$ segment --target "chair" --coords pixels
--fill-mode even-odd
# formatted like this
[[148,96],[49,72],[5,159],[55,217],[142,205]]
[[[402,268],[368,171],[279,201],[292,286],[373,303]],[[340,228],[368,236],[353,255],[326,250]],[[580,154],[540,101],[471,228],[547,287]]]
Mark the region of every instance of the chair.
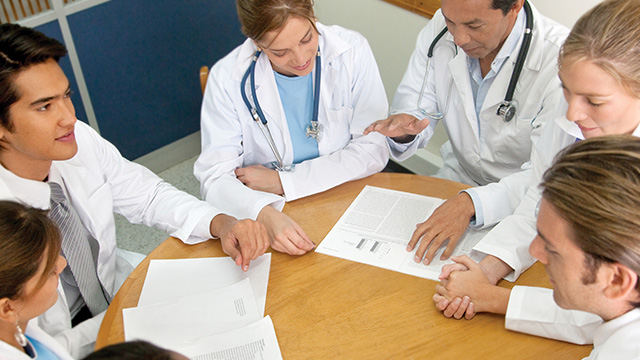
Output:
[[202,66],[200,69],[200,75],[199,73],[200,79],[201,88],[203,95],[205,90],[205,89],[209,73],[209,70],[207,66]]

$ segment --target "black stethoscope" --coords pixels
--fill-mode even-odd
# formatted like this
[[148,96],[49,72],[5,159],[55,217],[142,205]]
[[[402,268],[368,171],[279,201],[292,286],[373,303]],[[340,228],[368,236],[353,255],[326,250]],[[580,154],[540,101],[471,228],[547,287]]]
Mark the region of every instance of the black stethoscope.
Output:
[[[276,146],[267,124],[267,121],[257,98],[255,82],[255,67],[262,50],[258,49],[251,59],[251,62],[241,81],[241,93],[243,100],[253,119],[259,126],[269,145],[276,159],[272,164],[278,171],[294,171],[294,165],[285,165]],[[313,109],[312,120],[306,130],[306,136],[313,138],[319,142],[321,135],[322,127],[318,122],[318,114],[320,90],[321,64],[320,49],[318,48],[317,54],[315,60],[315,75]],[[253,102],[255,106],[252,106],[246,94],[246,81],[250,76],[250,88]]]
[[[513,99],[514,92],[530,46],[532,36],[533,24],[533,14],[528,1],[524,1],[524,7],[526,18],[526,24],[522,44],[516,60],[507,91],[504,99],[498,108],[497,113],[505,122],[511,121],[516,113],[516,105]],[[436,120],[442,119],[447,113],[450,97],[450,88],[447,99],[444,113],[436,113],[430,114],[420,109],[420,103],[427,78],[430,63],[434,49],[439,40],[449,31],[446,26],[434,39],[430,45],[427,55],[427,67],[418,103],[418,109],[424,114]]]

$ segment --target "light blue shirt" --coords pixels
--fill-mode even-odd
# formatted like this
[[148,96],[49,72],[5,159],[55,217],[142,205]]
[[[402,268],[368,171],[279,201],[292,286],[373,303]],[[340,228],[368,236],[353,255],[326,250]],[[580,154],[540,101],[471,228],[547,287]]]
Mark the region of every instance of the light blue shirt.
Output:
[[313,93],[314,89],[313,78],[313,72],[305,76],[299,77],[289,77],[278,73],[274,71],[276,82],[286,118],[293,147],[294,155],[294,165],[303,161],[319,157],[318,143],[315,139],[306,136],[306,129],[311,123],[313,111]]
[[[484,78],[482,76],[479,60],[475,58],[468,57],[467,63],[471,80],[471,85],[475,101],[475,108],[477,119],[480,140],[482,138],[480,118],[479,114],[481,110],[489,90],[497,74],[518,46],[523,35],[526,21],[526,14],[522,8],[515,22],[511,32],[503,44],[500,50],[491,64],[491,68]],[[475,217],[471,222],[471,226],[482,226],[484,223],[484,216],[481,202],[476,192],[472,189],[464,190],[471,198],[473,202],[475,210]],[[504,92],[506,95],[506,86]]]
[[[29,336],[26,336],[29,341],[31,348],[26,348],[28,355],[32,358],[36,358],[39,360],[59,360],[59,358],[48,348],[40,342]],[[35,354],[29,354],[32,350]]]

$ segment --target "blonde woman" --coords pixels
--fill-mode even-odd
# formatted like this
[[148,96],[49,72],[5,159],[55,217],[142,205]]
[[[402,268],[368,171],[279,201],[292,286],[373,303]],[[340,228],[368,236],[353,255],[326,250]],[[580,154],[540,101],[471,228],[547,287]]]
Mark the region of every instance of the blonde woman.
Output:
[[[488,283],[495,284],[503,277],[513,281],[536,261],[528,251],[529,246],[536,233],[536,218],[535,211],[541,197],[541,191],[538,186],[544,172],[551,164],[555,155],[562,149],[580,140],[614,134],[640,135],[640,64],[637,60],[640,49],[640,24],[637,20],[640,15],[640,0],[612,0],[602,2],[580,18],[573,28],[562,49],[559,59],[559,74],[568,108],[566,116],[548,123],[543,130],[541,137],[532,154],[533,173],[529,189],[513,215],[507,217],[490,232],[474,249],[471,257],[484,258],[479,264]],[[437,293],[434,297],[445,316],[471,318],[478,311],[477,304],[473,304],[473,297],[463,291],[458,298],[443,298]],[[451,271],[468,269],[466,264],[457,264],[443,267],[441,278],[446,280]]]

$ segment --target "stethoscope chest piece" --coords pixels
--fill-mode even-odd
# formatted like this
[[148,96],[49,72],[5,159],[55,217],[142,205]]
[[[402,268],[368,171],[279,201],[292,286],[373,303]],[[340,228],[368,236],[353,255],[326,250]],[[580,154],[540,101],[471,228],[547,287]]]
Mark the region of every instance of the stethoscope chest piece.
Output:
[[498,108],[497,113],[497,115],[501,117],[505,122],[510,122],[514,117],[516,113],[516,107],[513,101],[503,101]]
[[321,139],[322,130],[322,125],[319,124],[318,121],[311,121],[309,126],[306,129],[306,137],[308,138],[310,137],[314,139],[319,143]]

